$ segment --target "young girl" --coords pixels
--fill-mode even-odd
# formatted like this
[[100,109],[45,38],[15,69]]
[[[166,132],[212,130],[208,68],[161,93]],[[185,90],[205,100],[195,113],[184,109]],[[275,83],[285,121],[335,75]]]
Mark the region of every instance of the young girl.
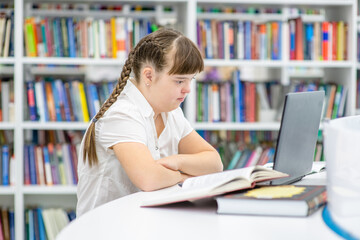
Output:
[[[144,37],[129,54],[124,66],[117,84],[110,96],[93,119],[82,141],[78,164],[78,171],[79,179],[77,191],[78,202],[77,207],[77,216],[80,216],[91,209],[110,201],[141,190],[150,191],[159,189],[183,182],[186,178],[221,171],[223,168],[220,157],[216,150],[194,131],[184,116],[180,106],[189,92],[192,79],[204,68],[202,57],[195,44],[179,32],[171,29],[161,29]],[[134,77],[130,77],[131,70]]]

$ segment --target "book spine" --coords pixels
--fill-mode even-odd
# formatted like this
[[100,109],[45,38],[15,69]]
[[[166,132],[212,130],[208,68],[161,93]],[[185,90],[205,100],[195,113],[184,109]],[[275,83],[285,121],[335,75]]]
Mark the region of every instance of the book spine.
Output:
[[69,57],[69,42],[68,35],[67,22],[66,18],[61,18],[60,21],[60,36],[62,44],[63,50],[63,57]]
[[10,159],[9,146],[7,145],[3,145],[2,148],[2,185],[4,186],[8,186],[9,184],[9,163]]
[[37,162],[38,172],[38,183],[41,185],[45,185],[45,179],[44,166],[44,162],[42,148],[40,146],[36,146],[35,149]]
[[58,168],[60,184],[63,185],[67,185],[67,180],[65,169],[62,149],[61,144],[57,144],[56,147],[56,151],[55,151],[58,162],[57,166]]
[[30,144],[32,145],[28,145],[29,151],[28,149],[29,157],[29,162],[30,178],[30,182],[32,185],[36,185],[38,183],[37,180],[36,170],[35,155],[34,145]]
[[46,81],[45,84],[46,100],[47,104],[47,108],[49,116],[49,120],[52,121],[56,121],[57,117],[56,116],[55,102],[52,87],[52,83],[48,81]]
[[84,84],[81,82],[79,82],[78,85],[79,88],[80,102],[81,107],[83,116],[83,120],[84,122],[88,122],[90,120],[89,118],[89,114],[87,104],[86,96],[84,88]]
[[27,81],[29,82],[26,82],[27,91],[27,95],[29,110],[29,116],[31,121],[36,121],[37,119],[37,113],[35,97],[34,84],[35,83],[31,81]]
[[73,18],[69,17],[66,22],[67,22],[68,39],[69,45],[69,57],[74,58],[76,57],[76,41],[75,36],[74,25]]
[[323,60],[328,60],[328,55],[329,39],[329,23],[327,22],[323,22],[322,25],[323,36],[322,37],[322,50]]
[[52,174],[51,170],[50,157],[49,153],[48,148],[47,146],[43,146],[43,155],[44,159],[45,173],[46,185],[50,186],[53,185]]

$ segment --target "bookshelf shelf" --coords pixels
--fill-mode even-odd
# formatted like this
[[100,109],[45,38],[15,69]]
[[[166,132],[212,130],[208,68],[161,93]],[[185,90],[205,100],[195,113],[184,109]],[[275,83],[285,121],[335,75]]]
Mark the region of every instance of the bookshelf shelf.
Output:
[[245,123],[228,123],[224,122],[226,123],[194,123],[193,125],[195,129],[200,130],[227,130],[246,131],[275,131],[279,130],[280,126],[280,122],[268,122]]
[[0,130],[14,130],[15,128],[15,124],[10,122],[1,122],[0,125]]
[[86,130],[88,123],[84,122],[34,122],[26,121],[28,122],[23,122],[23,129],[27,129],[46,130]]
[[119,66],[124,64],[124,59],[117,59],[95,58],[70,58],[62,57],[64,58],[52,57],[24,57],[23,59],[23,63],[26,64],[44,64],[65,65],[94,65],[107,66],[111,65],[115,66]]
[[[295,5],[314,6],[339,6],[353,5],[355,1],[349,0],[334,0],[330,1],[326,0],[293,0],[292,2],[291,0],[291,5]],[[287,6],[289,5],[289,1],[285,0],[275,0],[271,1],[263,0],[240,0],[242,1],[236,0],[226,0],[221,2],[222,5],[227,4],[241,4],[254,6],[255,5],[264,5],[268,6],[281,5]],[[217,4],[219,4],[219,0],[197,0],[198,3]]]
[[233,66],[256,67],[260,67],[279,68],[284,66],[284,62],[280,60],[273,60],[275,61],[267,60],[238,60],[234,59],[230,60],[220,59],[205,59],[203,63],[207,66],[216,66],[220,67],[229,66]]
[[41,67],[31,66],[30,69],[30,74],[33,75],[51,75],[55,74],[62,75],[68,75],[72,76],[77,75],[83,75],[87,72],[86,71],[83,67],[76,67],[69,69],[69,67],[54,66],[48,67]]
[[51,17],[88,17],[90,16],[94,18],[100,18],[104,19],[114,17],[130,17],[135,19],[138,18],[154,18],[157,14],[161,14],[162,17],[167,18],[177,18],[176,13],[163,12],[159,13],[159,12],[155,10],[151,11],[143,11],[139,12],[135,11],[128,12],[120,11],[113,11],[105,10],[107,11],[89,10],[46,10],[41,9],[37,10],[32,10],[30,15],[44,17],[44,16]]
[[23,189],[23,193],[29,195],[59,195],[68,194],[72,195],[76,194],[76,186],[24,186]]
[[9,57],[3,58],[3,57],[1,58],[0,56],[0,64],[14,64],[15,62],[15,58],[13,57]]
[[11,66],[6,65],[4,66],[5,65],[0,65],[0,75],[8,75],[12,76],[14,73],[14,68],[12,64],[11,65]]
[[214,19],[223,21],[224,20],[240,20],[259,21],[282,21],[284,17],[283,16],[282,14],[260,14],[240,13],[197,13],[197,18],[200,19]]
[[16,190],[17,189],[13,186],[0,186],[0,196],[3,195],[14,195]]
[[286,63],[287,68],[288,67],[307,67],[329,68],[351,68],[354,66],[354,62],[350,61],[299,61],[293,60]]
[[288,19],[295,18],[301,16],[303,22],[322,22],[326,19],[324,15],[298,14],[292,14],[288,15],[280,13],[262,13],[258,14],[248,13],[213,13],[209,12],[211,13],[197,13],[197,18],[200,19],[214,19],[222,21],[227,20],[236,20],[260,22],[275,21],[287,21]]

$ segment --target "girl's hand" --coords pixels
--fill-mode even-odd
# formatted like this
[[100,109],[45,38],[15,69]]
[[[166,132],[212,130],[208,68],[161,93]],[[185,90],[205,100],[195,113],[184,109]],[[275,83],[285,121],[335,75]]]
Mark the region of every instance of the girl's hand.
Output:
[[157,160],[157,164],[158,163],[167,168],[171,170],[177,171],[181,170],[179,168],[178,159],[175,158],[175,156],[171,156]]

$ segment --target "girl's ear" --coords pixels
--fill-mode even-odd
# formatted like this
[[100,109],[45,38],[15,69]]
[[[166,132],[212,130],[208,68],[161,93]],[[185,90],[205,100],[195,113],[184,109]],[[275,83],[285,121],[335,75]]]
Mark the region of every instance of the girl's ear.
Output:
[[152,67],[148,66],[144,67],[144,68],[142,72],[143,77],[145,81],[146,86],[150,86],[154,77],[154,71]]

